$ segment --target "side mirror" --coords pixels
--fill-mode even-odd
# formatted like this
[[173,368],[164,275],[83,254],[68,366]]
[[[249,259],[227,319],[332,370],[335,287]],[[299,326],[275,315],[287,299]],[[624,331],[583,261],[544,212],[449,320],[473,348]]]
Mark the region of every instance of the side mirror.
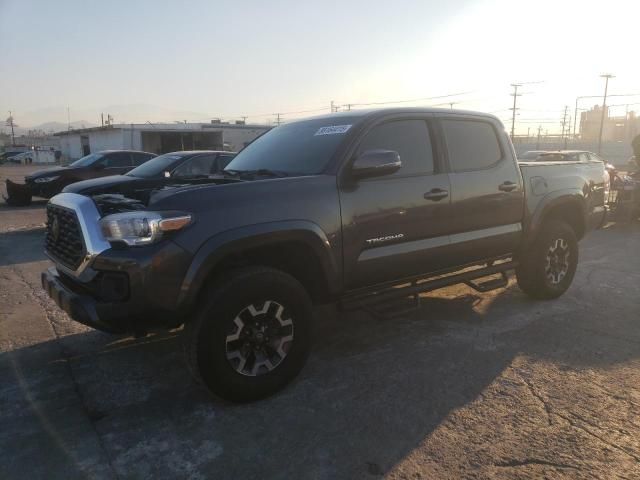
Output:
[[164,178],[169,178],[171,177],[171,173],[168,171],[164,171],[163,174]]
[[375,150],[368,150],[360,154],[353,163],[351,172],[353,177],[358,179],[388,175],[397,172],[401,167],[401,162],[399,152],[388,150],[377,149]]

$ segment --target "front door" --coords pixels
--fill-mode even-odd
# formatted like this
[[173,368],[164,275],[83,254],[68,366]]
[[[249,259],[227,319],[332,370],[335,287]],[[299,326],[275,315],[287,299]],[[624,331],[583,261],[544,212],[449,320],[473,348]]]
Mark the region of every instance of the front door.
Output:
[[362,138],[357,149],[356,155],[367,150],[380,149],[392,150],[399,153],[402,166],[396,173],[380,177],[345,182],[340,189],[343,229],[344,281],[348,289],[364,287],[407,276],[437,270],[445,265],[448,243],[447,219],[450,203],[450,188],[448,176],[437,159],[430,132],[430,125],[426,118],[412,118],[386,121],[373,126]]

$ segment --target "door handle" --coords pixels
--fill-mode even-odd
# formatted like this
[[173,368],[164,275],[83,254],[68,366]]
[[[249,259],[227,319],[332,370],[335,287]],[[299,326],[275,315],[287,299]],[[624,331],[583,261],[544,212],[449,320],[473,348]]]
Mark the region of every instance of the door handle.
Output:
[[439,201],[448,196],[449,194],[450,193],[446,190],[438,188],[435,188],[424,194],[424,199],[429,200],[435,201]]
[[498,187],[500,191],[509,192],[510,192],[514,190],[519,186],[515,183],[510,181],[505,181]]

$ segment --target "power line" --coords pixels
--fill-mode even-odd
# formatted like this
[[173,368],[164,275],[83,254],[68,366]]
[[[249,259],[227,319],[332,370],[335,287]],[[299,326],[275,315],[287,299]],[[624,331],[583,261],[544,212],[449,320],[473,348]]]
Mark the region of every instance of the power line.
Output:
[[[343,106],[348,112],[353,107],[358,107],[395,104],[410,103],[432,100],[443,99],[474,93],[474,91],[468,91],[438,96],[407,99],[373,102],[349,103],[343,104],[337,104],[332,100],[329,106],[314,108],[280,112],[248,113],[229,115],[225,116],[229,118],[239,118],[264,117],[292,115],[321,112],[327,110],[333,113],[337,112]],[[446,105],[450,105],[451,102],[447,102]]]
[[[511,127],[511,136],[513,139],[515,132],[515,123],[516,113],[518,109],[517,106],[517,97],[523,95],[524,93],[518,94],[518,88],[522,86],[527,85],[543,83],[543,81],[535,81],[531,82],[526,82],[512,83],[511,85],[514,89],[512,94],[510,94],[513,98],[513,107],[509,110],[512,110]],[[532,93],[530,92],[524,92],[527,93]]]
[[475,91],[466,91],[468,92],[463,92],[431,97],[426,97],[420,98],[399,100],[389,101],[373,102],[361,103],[354,103],[346,104],[343,106],[364,106],[383,105],[405,103],[412,103],[422,101],[434,100],[447,98],[469,94]]

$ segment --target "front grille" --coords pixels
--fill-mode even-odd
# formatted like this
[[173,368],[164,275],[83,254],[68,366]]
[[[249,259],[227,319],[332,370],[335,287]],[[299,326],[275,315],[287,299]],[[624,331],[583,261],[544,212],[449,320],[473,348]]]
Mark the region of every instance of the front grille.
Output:
[[86,254],[86,250],[79,222],[75,211],[53,204],[47,204],[47,223],[45,239],[45,248],[48,254],[55,260],[72,270],[76,270],[81,263]]

